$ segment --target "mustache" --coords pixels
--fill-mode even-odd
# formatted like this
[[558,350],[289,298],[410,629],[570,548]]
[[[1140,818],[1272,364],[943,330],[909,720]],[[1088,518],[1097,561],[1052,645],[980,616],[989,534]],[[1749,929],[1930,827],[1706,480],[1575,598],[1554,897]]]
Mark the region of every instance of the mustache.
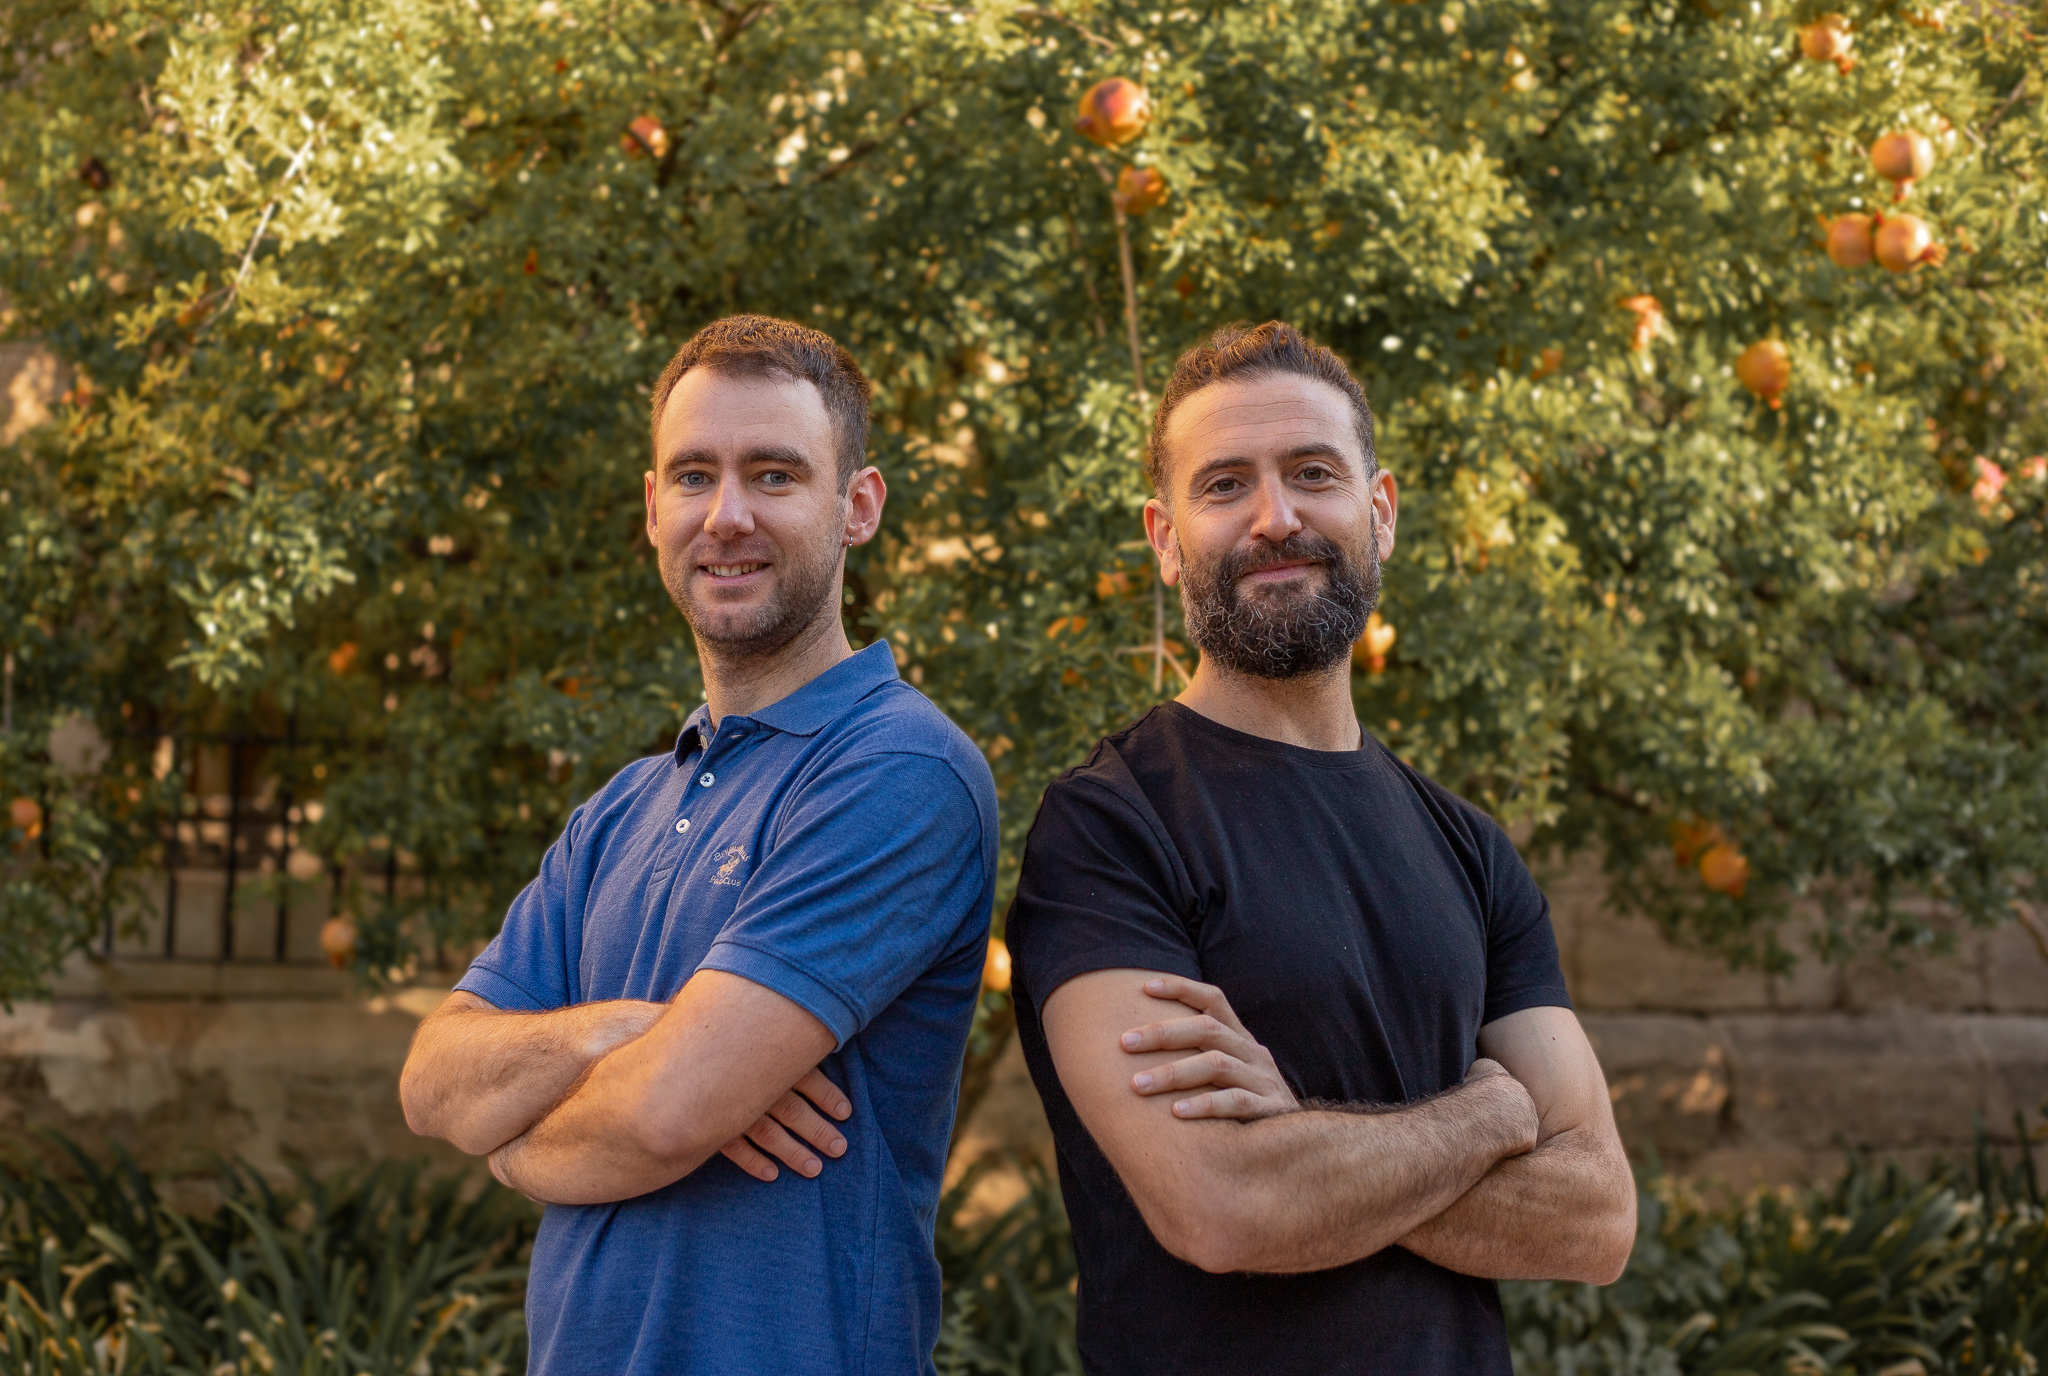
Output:
[[1231,550],[1219,560],[1216,571],[1219,581],[1232,585],[1250,574],[1282,564],[1309,561],[1328,567],[1343,563],[1343,553],[1332,541],[1314,532],[1302,530],[1278,542],[1261,540],[1249,548]]

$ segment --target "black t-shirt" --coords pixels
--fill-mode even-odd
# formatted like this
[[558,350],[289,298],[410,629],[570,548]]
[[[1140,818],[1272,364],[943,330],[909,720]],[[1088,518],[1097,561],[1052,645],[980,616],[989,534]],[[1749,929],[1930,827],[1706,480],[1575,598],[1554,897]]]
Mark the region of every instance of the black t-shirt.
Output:
[[1071,977],[1101,969],[1136,966],[1215,983],[1301,1098],[1395,1106],[1457,1086],[1474,1058],[1481,1025],[1530,1006],[1569,1006],[1545,900],[1508,838],[1487,815],[1423,777],[1370,737],[1358,752],[1316,752],[1240,733],[1171,702],[1101,744],[1089,761],[1049,787],[1026,846],[1019,889],[1007,920],[1022,1046],[1052,1127],[1080,1268],[1077,1336],[1090,1373],[1387,1373],[1391,1376],[1510,1376],[1508,1345],[1495,1283],[1456,1274],[1395,1245],[1345,1266],[1299,1275],[1208,1274],[1164,1251],[1076,1113],[1053,1068],[1039,1015],[1046,997]]

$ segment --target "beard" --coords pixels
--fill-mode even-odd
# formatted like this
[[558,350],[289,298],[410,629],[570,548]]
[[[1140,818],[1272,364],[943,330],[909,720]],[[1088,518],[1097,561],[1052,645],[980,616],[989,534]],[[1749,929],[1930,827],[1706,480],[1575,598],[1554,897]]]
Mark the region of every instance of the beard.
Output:
[[701,648],[731,661],[758,659],[779,651],[819,618],[837,609],[839,543],[825,540],[814,547],[782,552],[770,564],[777,577],[766,599],[755,607],[729,608],[708,601],[700,603],[690,596],[690,574],[703,562],[740,563],[757,561],[759,553],[718,551],[716,557],[707,560],[698,549],[688,552],[686,561],[673,566],[664,557],[659,565],[665,587],[690,626]]
[[[1326,670],[1346,660],[1379,600],[1381,579],[1376,539],[1371,524],[1361,557],[1355,557],[1327,538],[1303,529],[1279,544],[1261,543],[1250,549],[1234,549],[1207,566],[1191,563],[1182,551],[1180,589],[1186,628],[1205,656],[1231,672],[1271,680],[1286,680]],[[1272,565],[1305,559],[1321,563],[1325,572],[1323,587],[1243,588],[1242,579]]]

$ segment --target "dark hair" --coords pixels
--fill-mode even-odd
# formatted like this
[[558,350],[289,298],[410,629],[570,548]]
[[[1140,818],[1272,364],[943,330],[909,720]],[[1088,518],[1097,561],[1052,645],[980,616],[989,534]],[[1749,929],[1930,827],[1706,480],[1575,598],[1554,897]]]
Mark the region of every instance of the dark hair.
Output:
[[869,425],[869,384],[854,358],[827,335],[797,323],[757,315],[739,314],[717,320],[698,331],[671,359],[654,386],[650,422],[650,437],[657,442],[659,423],[668,398],[686,371],[700,366],[726,377],[769,377],[809,382],[817,388],[834,428],[838,454],[839,481],[843,490],[866,462]]
[[1200,389],[1229,380],[1275,374],[1294,374],[1329,384],[1350,399],[1356,433],[1369,474],[1376,467],[1375,422],[1364,392],[1343,361],[1330,349],[1314,344],[1291,326],[1276,320],[1255,327],[1241,322],[1219,329],[1206,344],[1189,349],[1178,360],[1154,418],[1148,445],[1148,468],[1155,493],[1164,494],[1165,437],[1170,418],[1179,406]]

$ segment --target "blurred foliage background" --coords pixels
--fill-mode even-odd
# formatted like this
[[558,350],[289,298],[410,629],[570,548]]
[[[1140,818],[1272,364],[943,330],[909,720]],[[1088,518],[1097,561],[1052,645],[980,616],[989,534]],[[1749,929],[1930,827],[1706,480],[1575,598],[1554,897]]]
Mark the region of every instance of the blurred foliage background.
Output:
[[[892,488],[882,537],[852,555],[845,612],[856,643],[888,638],[905,673],[981,743],[1003,792],[1007,886],[1044,782],[1178,686],[1192,652],[1140,544],[1143,428],[1174,355],[1226,321],[1284,317],[1341,351],[1366,382],[1404,505],[1383,613],[1395,639],[1355,677],[1363,720],[1398,751],[1541,846],[1598,846],[1620,902],[1739,962],[1937,942],[1942,921],[2024,918],[2048,845],[2042,690],[2048,682],[2048,424],[2040,405],[2048,301],[2040,15],[2012,5],[1847,4],[1853,61],[1801,57],[1811,0],[1303,0],[1282,4],[757,3],[669,0],[10,1],[0,12],[0,335],[41,341],[74,368],[57,420],[0,448],[0,648],[8,655],[0,995],[24,996],[128,902],[187,797],[178,737],[241,728],[323,744],[268,765],[321,810],[298,841],[345,877],[360,973],[377,980],[487,936],[572,806],[628,758],[660,748],[701,695],[692,649],[640,533],[647,384],[695,327],[737,309],[802,319],[843,340],[875,380],[875,458]],[[1917,214],[1948,254],[1905,271],[1837,267],[1821,249],[1827,218]],[[1106,150],[1071,128],[1080,94],[1109,76],[1143,83],[1152,120],[1137,140]],[[1163,175],[1168,199],[1127,224],[1135,377],[1111,180],[1132,165]],[[1901,207],[1867,156],[1880,135],[1920,132],[1937,158]],[[110,749],[83,771],[52,764],[51,726],[74,713],[96,722]],[[1782,343],[1788,376],[1748,391],[1733,365],[1759,340]],[[391,900],[369,878],[391,862],[409,877]]]

